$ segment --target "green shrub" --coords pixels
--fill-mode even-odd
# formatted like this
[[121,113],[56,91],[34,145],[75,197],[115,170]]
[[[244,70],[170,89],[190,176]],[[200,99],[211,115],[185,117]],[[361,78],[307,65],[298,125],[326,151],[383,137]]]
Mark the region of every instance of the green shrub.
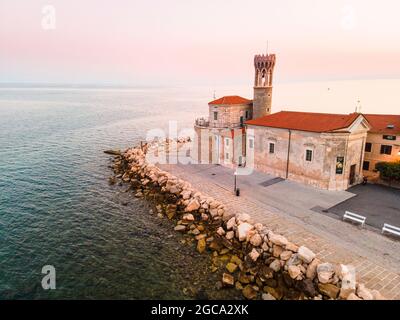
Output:
[[380,174],[382,178],[392,180],[400,180],[400,161],[396,161],[398,162],[380,162],[376,164],[376,170],[381,173]]

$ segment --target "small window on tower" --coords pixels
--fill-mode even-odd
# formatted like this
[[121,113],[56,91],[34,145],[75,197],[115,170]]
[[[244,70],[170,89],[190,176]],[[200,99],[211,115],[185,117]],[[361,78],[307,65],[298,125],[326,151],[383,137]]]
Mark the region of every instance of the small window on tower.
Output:
[[218,120],[218,112],[214,112],[213,115],[214,113],[214,119],[215,121]]
[[249,148],[251,148],[251,150],[254,146],[254,140],[253,139],[249,139]]
[[272,154],[275,152],[275,144],[273,143],[269,143],[269,153]]
[[311,162],[312,160],[312,150],[307,149],[306,152],[306,161],[307,161]]

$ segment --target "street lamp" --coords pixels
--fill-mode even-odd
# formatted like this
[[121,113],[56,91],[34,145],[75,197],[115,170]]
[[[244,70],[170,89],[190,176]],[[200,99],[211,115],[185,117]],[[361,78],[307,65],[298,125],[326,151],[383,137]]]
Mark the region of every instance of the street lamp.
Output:
[[237,170],[235,170],[234,175],[234,194],[237,196],[241,195],[240,194],[240,190],[241,189],[237,188],[237,178],[238,174]]
[[237,171],[235,171],[234,174],[234,191],[236,194],[237,186]]

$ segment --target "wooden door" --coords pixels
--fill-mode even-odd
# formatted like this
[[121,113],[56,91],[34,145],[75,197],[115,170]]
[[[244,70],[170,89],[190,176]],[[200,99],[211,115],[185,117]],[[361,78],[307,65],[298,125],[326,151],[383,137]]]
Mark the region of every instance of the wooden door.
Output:
[[356,169],[356,165],[352,165],[350,168],[349,184],[352,185],[355,183],[355,177]]

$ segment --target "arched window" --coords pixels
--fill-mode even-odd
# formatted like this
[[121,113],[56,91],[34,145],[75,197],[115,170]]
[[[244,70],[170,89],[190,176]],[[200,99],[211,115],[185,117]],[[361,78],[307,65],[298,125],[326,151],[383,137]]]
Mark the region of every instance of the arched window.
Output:
[[262,87],[266,86],[266,79],[267,81],[266,77],[266,73],[265,68],[262,72],[261,86],[264,86]]

